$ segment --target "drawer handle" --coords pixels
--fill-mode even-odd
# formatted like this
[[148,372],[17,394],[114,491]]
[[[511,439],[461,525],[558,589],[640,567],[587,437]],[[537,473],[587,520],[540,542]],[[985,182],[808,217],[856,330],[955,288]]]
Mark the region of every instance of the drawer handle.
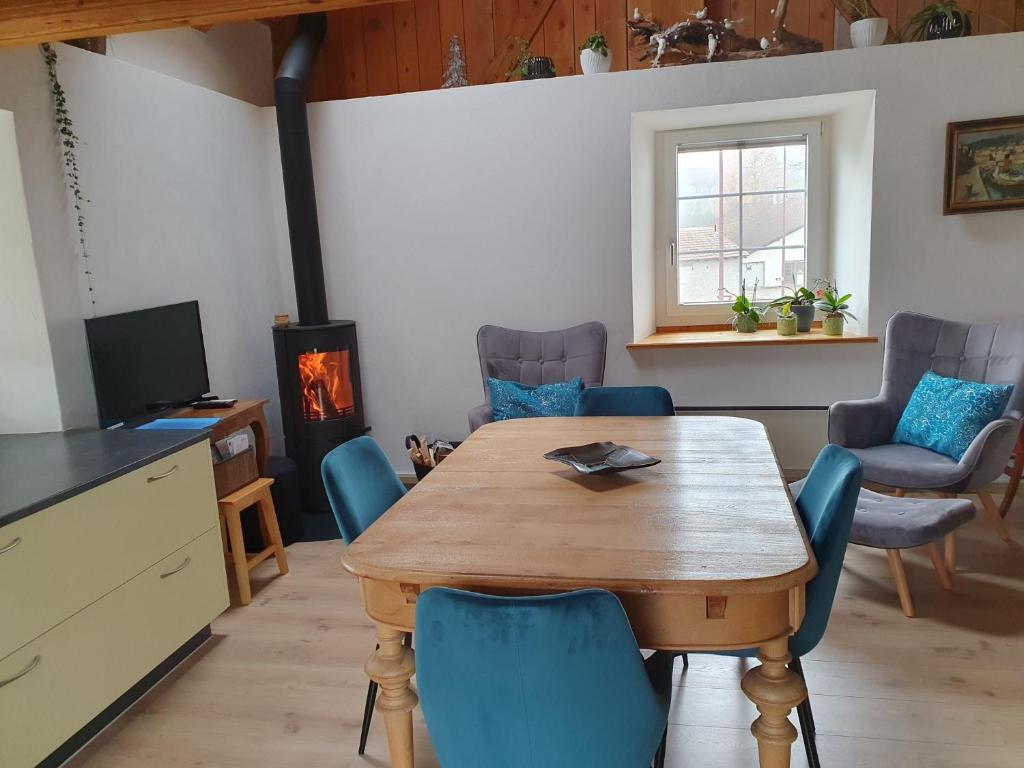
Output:
[[39,664],[43,656],[36,654],[26,667],[11,677],[0,681],[0,688],[14,682],[34,670]]
[[4,546],[0,548],[0,555],[1,555],[13,549],[19,545],[22,541],[21,537],[15,537],[11,542]]
[[157,475],[151,476],[147,479],[147,482],[154,482],[167,477],[173,474],[178,469],[178,465],[174,465],[167,471],[163,473]]
[[162,574],[160,576],[161,579],[167,578],[178,573],[186,568],[190,564],[191,560],[190,556],[187,556],[183,562],[178,566],[170,571]]

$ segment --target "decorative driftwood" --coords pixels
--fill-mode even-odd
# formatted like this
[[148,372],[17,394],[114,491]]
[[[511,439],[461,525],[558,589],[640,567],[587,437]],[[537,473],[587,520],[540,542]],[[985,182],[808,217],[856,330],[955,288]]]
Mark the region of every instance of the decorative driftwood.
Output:
[[708,8],[689,14],[692,18],[664,27],[635,11],[633,20],[627,22],[627,27],[636,40],[646,40],[645,50],[640,60],[651,60],[651,67],[661,67],[665,56],[672,53],[672,64],[686,64],[716,61],[733,61],[816,52],[824,50],[821,42],[789,31],[784,27],[789,0],[779,0],[773,13],[774,23],[771,36],[758,40],[737,34],[733,26],[743,21],[724,18],[721,22],[708,18]]

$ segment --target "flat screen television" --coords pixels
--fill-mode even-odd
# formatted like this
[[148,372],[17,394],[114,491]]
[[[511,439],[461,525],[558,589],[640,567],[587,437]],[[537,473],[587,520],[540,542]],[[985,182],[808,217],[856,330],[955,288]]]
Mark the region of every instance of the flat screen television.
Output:
[[139,418],[162,409],[190,403],[210,391],[198,300],[182,303],[89,319],[85,323],[100,423],[103,428]]

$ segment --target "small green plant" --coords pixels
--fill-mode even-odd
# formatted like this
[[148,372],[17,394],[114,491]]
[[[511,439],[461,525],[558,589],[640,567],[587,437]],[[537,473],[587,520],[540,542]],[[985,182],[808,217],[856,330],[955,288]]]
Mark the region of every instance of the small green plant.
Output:
[[955,24],[957,20],[955,13],[964,16],[969,16],[970,12],[961,8],[956,0],[939,0],[928,5],[910,17],[899,33],[899,40],[906,41],[922,40],[926,37],[929,26],[934,20],[945,17],[950,24]]
[[830,281],[819,281],[826,286],[821,289],[821,294],[814,306],[829,318],[858,319],[849,310],[848,300],[852,297],[852,293],[840,296],[834,283]]
[[[534,56],[530,50],[530,46],[529,41],[518,36],[513,42],[514,47],[518,48],[518,53],[511,67],[505,74],[506,79],[512,79],[515,75],[521,80],[529,79],[530,74],[528,67],[529,62]],[[550,76],[554,77],[555,74],[553,66],[549,62]]]
[[747,298],[745,280],[741,284],[741,293],[737,296],[731,308],[732,312],[731,322],[734,328],[745,332],[756,331],[758,326],[763,320],[768,308],[764,306],[756,306],[757,281],[755,281],[752,297]]
[[881,17],[881,15],[873,5],[871,0],[840,0],[841,5],[845,8],[854,21]]
[[775,307],[777,318],[787,319],[794,316],[792,309],[792,302],[787,302],[779,306]]
[[603,56],[608,56],[608,45],[605,37],[602,33],[596,32],[592,34],[580,45],[579,50],[582,51],[588,49],[592,50]]
[[810,306],[814,304],[817,298],[813,291],[805,287],[797,287],[791,294],[785,295],[772,301],[769,306],[774,308],[789,304],[793,306]]

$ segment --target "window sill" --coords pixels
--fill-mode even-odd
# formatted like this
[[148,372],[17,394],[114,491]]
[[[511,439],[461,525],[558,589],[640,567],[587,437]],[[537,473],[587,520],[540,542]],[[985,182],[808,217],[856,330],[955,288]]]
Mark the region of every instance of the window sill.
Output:
[[774,328],[763,327],[754,333],[739,333],[733,330],[713,326],[706,329],[694,328],[682,330],[661,329],[641,340],[627,344],[627,349],[637,349],[707,347],[791,346],[830,344],[854,344],[877,343],[877,337],[847,332],[842,336],[826,336],[820,327],[814,327],[809,333],[799,333],[794,336],[779,336]]

